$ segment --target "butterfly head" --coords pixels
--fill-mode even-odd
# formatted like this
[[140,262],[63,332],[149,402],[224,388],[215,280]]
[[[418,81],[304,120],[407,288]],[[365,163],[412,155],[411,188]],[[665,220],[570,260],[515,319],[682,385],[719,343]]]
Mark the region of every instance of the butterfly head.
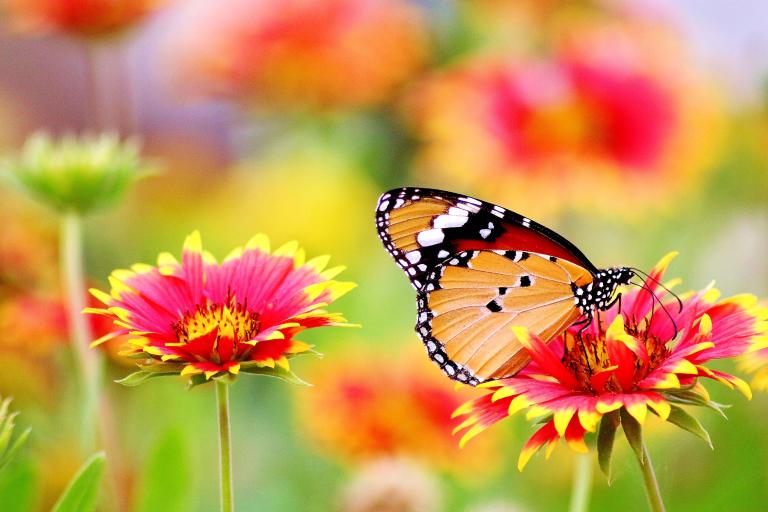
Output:
[[603,310],[610,308],[613,303],[612,299],[616,290],[619,286],[628,284],[635,274],[632,269],[625,267],[615,267],[598,271],[594,276],[594,280],[589,284],[579,287],[574,287],[575,303],[580,309],[582,314],[589,315],[596,309]]

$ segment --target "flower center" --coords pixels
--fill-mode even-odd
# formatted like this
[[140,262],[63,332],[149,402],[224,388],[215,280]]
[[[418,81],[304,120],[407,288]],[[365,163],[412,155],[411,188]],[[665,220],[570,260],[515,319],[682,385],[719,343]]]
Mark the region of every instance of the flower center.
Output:
[[611,341],[615,346],[610,348],[602,328],[597,336],[585,332],[579,337],[568,330],[565,334],[566,347],[562,361],[565,367],[572,371],[576,379],[586,391],[598,394],[608,392],[629,392],[635,390],[636,384],[642,380],[654,369],[666,359],[669,351],[666,342],[650,334],[647,329],[634,325],[625,325],[626,332],[646,348],[647,358],[639,356],[620,341]]
[[182,319],[173,326],[179,342],[186,343],[206,335],[217,329],[217,338],[227,338],[237,342],[250,340],[258,332],[260,324],[258,313],[249,311],[244,304],[240,304],[232,298],[227,304],[213,304],[199,305],[195,311],[186,313]]

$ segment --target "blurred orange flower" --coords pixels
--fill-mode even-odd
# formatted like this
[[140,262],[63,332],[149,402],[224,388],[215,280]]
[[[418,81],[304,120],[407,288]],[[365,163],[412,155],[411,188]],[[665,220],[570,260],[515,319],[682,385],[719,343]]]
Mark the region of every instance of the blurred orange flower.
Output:
[[395,356],[378,351],[366,350],[343,356],[330,355],[309,379],[316,387],[300,391],[302,397],[297,401],[301,426],[310,438],[328,454],[349,462],[365,462],[383,457],[400,456],[421,462],[435,469],[469,473],[491,470],[498,465],[498,438],[460,450],[451,434],[452,427],[451,414],[464,400],[464,394],[455,392],[453,384],[436,371],[423,354],[406,353]]
[[711,164],[718,120],[716,102],[709,85],[684,64],[690,61],[675,40],[641,26],[622,24],[577,26],[558,32],[551,57],[531,59],[486,56],[473,58],[430,78],[416,88],[404,106],[416,134],[424,143],[418,166],[424,177],[443,186],[469,190],[503,203],[524,204],[518,208],[534,214],[550,213],[562,205],[616,212],[634,212],[668,204],[669,197],[691,188],[691,181]]
[[50,32],[62,32],[78,36],[95,37],[111,35],[129,27],[157,8],[164,0],[2,0],[5,8],[12,17],[15,24],[20,30],[43,33]]
[[65,311],[62,302],[56,298],[29,294],[17,294],[3,299],[0,303],[0,365],[4,369],[0,374],[0,394],[16,397],[22,405],[25,401],[38,401],[55,398],[50,389],[56,376],[53,371],[57,348],[68,341]]
[[226,0],[221,2],[198,1],[189,5],[179,27],[173,32],[169,44],[170,61],[177,72],[179,84],[188,85],[205,94],[232,96],[242,99],[276,103],[281,106],[304,106],[322,108],[372,106],[387,100],[394,90],[417,71],[426,59],[428,42],[424,21],[418,9],[405,0],[287,0],[279,4],[246,0]]

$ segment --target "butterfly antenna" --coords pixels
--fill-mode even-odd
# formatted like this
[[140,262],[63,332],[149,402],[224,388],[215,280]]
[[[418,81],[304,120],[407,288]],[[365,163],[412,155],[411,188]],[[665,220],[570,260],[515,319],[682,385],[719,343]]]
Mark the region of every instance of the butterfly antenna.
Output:
[[679,331],[676,323],[672,316],[664,304],[653,291],[644,283],[643,284],[631,282],[630,284],[637,286],[642,289],[646,291],[651,295],[652,300],[651,319],[654,311],[654,303],[657,302],[669,320],[672,324],[674,329],[674,334],[672,339],[675,339],[679,333]]
[[678,313],[682,312],[683,308],[683,304],[681,299],[673,292],[656,279],[640,269],[632,267],[628,267],[634,272],[637,273],[651,281],[656,285],[664,290],[668,293],[675,298],[678,304]]

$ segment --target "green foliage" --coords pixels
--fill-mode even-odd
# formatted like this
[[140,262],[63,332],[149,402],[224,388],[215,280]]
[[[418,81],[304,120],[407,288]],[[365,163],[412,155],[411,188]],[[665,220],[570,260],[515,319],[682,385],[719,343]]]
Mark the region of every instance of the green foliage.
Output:
[[105,463],[105,456],[103,452],[98,452],[89,458],[81,467],[78,472],[69,483],[67,487],[52,509],[52,512],[91,512],[95,509],[100,484]]
[[190,498],[193,494],[191,487],[191,463],[186,442],[179,430],[172,429],[159,437],[152,449],[142,475],[135,512],[180,512],[189,510]]
[[18,415],[18,412],[9,413],[9,409],[12,398],[6,398],[0,405],[0,469],[7,465],[14,457],[18,451],[26,442],[32,428],[27,428],[13,440],[13,433],[15,426],[15,420]]

